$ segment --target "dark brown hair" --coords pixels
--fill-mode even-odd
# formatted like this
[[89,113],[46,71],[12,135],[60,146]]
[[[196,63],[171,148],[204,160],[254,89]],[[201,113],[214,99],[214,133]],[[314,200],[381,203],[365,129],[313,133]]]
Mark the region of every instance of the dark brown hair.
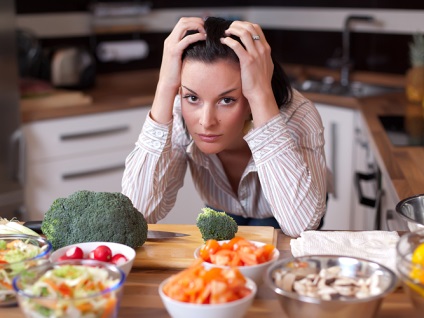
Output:
[[[205,41],[196,42],[188,46],[183,53],[182,59],[200,61],[206,63],[212,63],[220,59],[231,60],[237,63],[240,63],[238,57],[232,49],[226,45],[220,42],[220,38],[225,37],[225,30],[228,29],[233,21],[215,17],[210,17],[205,20],[204,26],[207,36]],[[289,79],[279,63],[271,56],[274,65],[274,69],[271,83],[275,99],[280,108],[290,102],[292,98],[292,90]],[[234,39],[244,46],[239,38],[235,36],[230,36]],[[198,31],[190,31],[186,34],[192,34]]]

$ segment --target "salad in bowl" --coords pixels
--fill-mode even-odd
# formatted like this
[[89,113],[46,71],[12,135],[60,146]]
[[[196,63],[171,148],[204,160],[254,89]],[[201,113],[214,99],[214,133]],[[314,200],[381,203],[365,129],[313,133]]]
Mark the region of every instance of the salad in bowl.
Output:
[[52,250],[52,246],[45,238],[22,234],[10,234],[8,235],[0,235],[0,305],[4,306],[16,303],[15,294],[12,287],[12,281],[14,277],[24,270],[41,264],[47,262]]
[[125,275],[119,268],[114,265],[93,260],[71,260],[58,263],[51,263],[31,268],[23,272],[13,280],[13,287],[16,292],[19,305],[26,317],[35,317],[92,318],[98,317],[107,318],[117,316]]

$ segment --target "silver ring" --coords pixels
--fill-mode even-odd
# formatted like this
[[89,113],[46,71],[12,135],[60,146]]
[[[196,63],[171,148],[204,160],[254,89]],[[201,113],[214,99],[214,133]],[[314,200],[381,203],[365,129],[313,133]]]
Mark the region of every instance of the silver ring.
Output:
[[260,36],[258,35],[253,35],[252,38],[254,40],[260,40]]

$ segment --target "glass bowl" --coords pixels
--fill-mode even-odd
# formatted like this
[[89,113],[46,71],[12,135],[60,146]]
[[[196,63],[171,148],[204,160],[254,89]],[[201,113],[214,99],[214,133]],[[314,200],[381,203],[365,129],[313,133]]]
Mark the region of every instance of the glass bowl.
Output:
[[106,318],[117,317],[125,278],[124,272],[114,265],[92,260],[69,260],[56,263],[48,263],[35,267],[31,267],[14,278],[13,285],[19,305],[26,317],[72,318],[87,317],[101,317]]
[[413,305],[416,309],[417,313],[421,314],[424,310],[424,262],[420,264],[414,264],[412,261],[412,257],[414,252],[417,247],[424,243],[424,229],[420,229],[415,231],[407,233],[401,236],[397,244],[397,252],[396,263],[399,277],[405,291],[408,295]]
[[44,238],[22,234],[9,234],[7,235],[0,235],[0,306],[8,306],[16,304],[15,292],[12,287],[13,278],[22,271],[34,266],[47,262],[52,250],[52,244]]

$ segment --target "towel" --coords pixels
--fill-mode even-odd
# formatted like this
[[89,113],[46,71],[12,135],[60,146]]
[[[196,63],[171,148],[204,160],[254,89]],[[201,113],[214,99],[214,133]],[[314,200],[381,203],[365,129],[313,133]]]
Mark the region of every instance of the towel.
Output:
[[394,231],[360,231],[356,232],[338,231],[304,231],[298,239],[291,239],[290,244],[292,253],[294,257],[309,255],[337,255],[358,257],[373,261],[387,267],[396,273],[396,245],[399,239],[398,233]]

